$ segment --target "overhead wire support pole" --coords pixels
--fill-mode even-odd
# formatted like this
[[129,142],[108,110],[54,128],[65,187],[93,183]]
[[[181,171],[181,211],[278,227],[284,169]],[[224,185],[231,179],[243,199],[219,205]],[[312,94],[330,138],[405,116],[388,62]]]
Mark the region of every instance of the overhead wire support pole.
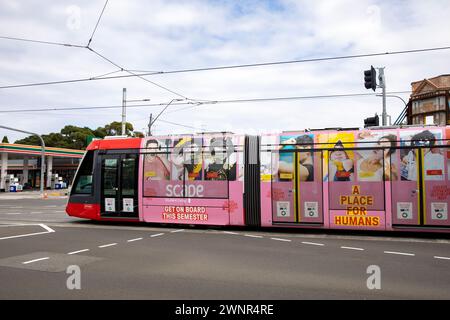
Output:
[[13,128],[5,126],[0,125],[0,128],[13,131],[24,133],[37,136],[40,140],[41,144],[41,166],[40,185],[40,189],[41,197],[45,196],[44,195],[44,181],[45,161],[45,143],[43,139],[39,134],[31,132]]
[[121,135],[126,135],[126,88],[123,88],[123,92],[122,109],[122,122],[121,131]]
[[148,127],[148,136],[151,136],[152,135],[151,131],[152,123],[152,112],[150,115]]

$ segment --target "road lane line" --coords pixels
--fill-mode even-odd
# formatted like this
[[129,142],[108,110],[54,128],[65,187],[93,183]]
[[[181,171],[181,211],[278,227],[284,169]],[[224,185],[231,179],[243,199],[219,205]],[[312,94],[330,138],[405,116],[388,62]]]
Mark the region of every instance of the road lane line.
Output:
[[352,250],[363,251],[366,250],[362,248],[352,247],[341,246],[340,248],[343,249]]
[[234,232],[227,231],[223,231],[223,233],[228,234],[234,235],[238,235],[238,233]]
[[133,239],[127,240],[127,242],[132,242],[141,240],[144,238],[137,238]]
[[117,245],[117,243],[109,243],[111,244],[107,244],[98,246],[98,248],[104,248]]
[[290,242],[293,240],[288,239],[276,238],[269,238],[276,241],[279,241]]
[[172,233],[176,233],[185,231],[185,229],[180,229],[176,230],[170,231]]
[[164,235],[164,233],[160,233],[152,235],[149,237],[155,237]]
[[415,256],[415,254],[411,253],[398,252],[390,251],[384,251],[384,253],[389,254],[400,255],[411,256]]
[[21,213],[6,213],[6,215],[19,215],[23,213]]
[[52,211],[55,213],[66,213],[66,211]]
[[71,255],[83,252],[89,251],[91,249],[84,249],[80,250],[67,253],[69,255]]
[[24,262],[21,263],[23,264],[27,264],[40,261],[49,259],[49,257],[42,257],[44,258],[40,258]]
[[44,224],[21,224],[19,225],[8,225],[9,227],[14,226],[35,226],[37,225],[47,230],[43,232],[42,232],[27,234],[18,235],[5,237],[0,238],[0,240],[4,240],[9,239],[24,237],[39,235],[51,233],[55,232],[55,231]]
[[50,233],[54,232],[56,231],[44,224],[40,224],[38,225],[45,229]]
[[450,257],[436,256],[434,256],[435,259],[450,260]]
[[308,242],[300,242],[303,244],[311,245],[320,246],[324,246],[324,244],[322,243]]
[[247,237],[256,238],[263,238],[263,236],[257,235],[246,234],[243,236]]

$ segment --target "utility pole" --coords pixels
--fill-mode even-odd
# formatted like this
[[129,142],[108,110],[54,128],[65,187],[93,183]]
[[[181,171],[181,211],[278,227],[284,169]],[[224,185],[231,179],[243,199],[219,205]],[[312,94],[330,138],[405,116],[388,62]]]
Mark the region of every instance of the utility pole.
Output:
[[151,136],[152,135],[151,131],[152,121],[152,113],[151,113],[149,118],[148,129],[148,136]]
[[126,135],[126,88],[123,88],[123,93],[122,110],[122,120],[121,135]]
[[386,101],[386,81],[385,77],[384,72],[385,67],[381,67],[383,68],[378,68],[379,72],[379,78],[378,76],[379,83],[379,87],[382,88],[382,103],[383,107],[382,116],[382,126],[386,126],[387,124],[387,120]]

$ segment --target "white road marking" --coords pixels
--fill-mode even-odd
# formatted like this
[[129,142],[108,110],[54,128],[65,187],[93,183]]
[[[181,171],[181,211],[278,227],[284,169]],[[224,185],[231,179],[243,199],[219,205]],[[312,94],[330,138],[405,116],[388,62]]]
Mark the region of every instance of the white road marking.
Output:
[[44,212],[40,211],[35,211],[31,212],[31,214],[41,214]]
[[436,256],[433,257],[436,259],[450,260],[450,257]]
[[186,230],[184,229],[180,229],[171,231],[169,232],[173,233],[182,232]]
[[43,207],[50,208],[54,208],[59,206],[56,205],[47,205]]
[[362,251],[366,250],[362,248],[352,247],[341,246],[340,248],[343,249],[354,250],[361,251]]
[[89,251],[91,249],[84,249],[80,250],[67,253],[69,255],[71,255],[83,252]]
[[43,232],[34,233],[18,235],[13,236],[5,237],[0,238],[0,240],[3,240],[16,238],[25,237],[37,235],[46,234],[56,232],[45,224],[19,224],[17,225],[8,225],[9,227],[14,226],[35,226],[37,225],[45,229],[47,231]]
[[23,213],[21,213],[6,213],[6,215],[19,215]]
[[66,211],[52,211],[55,213],[66,213]]
[[107,244],[98,246],[98,248],[104,248],[117,245],[117,243],[109,243],[111,244]]
[[152,235],[149,237],[155,237],[164,235],[164,233],[160,233]]
[[142,238],[137,238],[133,239],[127,240],[127,242],[132,242],[144,239]]
[[42,258],[36,259],[24,262],[21,263],[23,264],[27,264],[35,262],[49,259],[49,257],[44,257]]
[[270,239],[278,241],[290,242],[293,240],[288,239],[276,238],[270,238]]
[[20,206],[12,206],[9,208],[14,209],[21,209],[24,207]]
[[388,251],[384,251],[384,253],[389,254],[401,255],[410,256],[415,256],[415,254],[411,253],[398,252]]
[[300,242],[303,244],[312,245],[319,246],[323,246],[325,245],[321,243],[309,242]]
[[263,238],[263,236],[257,235],[246,234],[243,236],[247,237],[256,238]]
[[234,235],[238,235],[238,233],[234,232],[227,231],[223,231],[223,233],[228,234]]

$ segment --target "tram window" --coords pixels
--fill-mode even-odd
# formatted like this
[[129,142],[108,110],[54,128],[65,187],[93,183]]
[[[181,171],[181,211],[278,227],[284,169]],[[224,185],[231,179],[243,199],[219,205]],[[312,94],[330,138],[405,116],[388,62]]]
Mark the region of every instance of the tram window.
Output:
[[93,151],[88,151],[83,159],[78,172],[74,185],[72,189],[74,194],[92,194],[93,168]]
[[349,151],[345,149],[341,141],[338,141],[335,145],[333,150],[329,151],[329,181],[333,181],[337,182],[342,181],[353,181],[354,166],[353,159],[349,156]]
[[[185,138],[173,141],[174,146],[170,153],[160,151],[151,156],[150,153],[146,154],[144,165],[144,196],[149,197],[202,198],[228,198],[228,181],[232,181],[236,180],[236,152],[233,144],[230,138],[212,138],[206,147],[201,138]],[[159,165],[152,165],[156,162]]]
[[236,180],[236,150],[232,141],[231,137],[214,137],[210,139],[208,148],[203,154],[203,158],[205,170],[205,180],[234,181]]

